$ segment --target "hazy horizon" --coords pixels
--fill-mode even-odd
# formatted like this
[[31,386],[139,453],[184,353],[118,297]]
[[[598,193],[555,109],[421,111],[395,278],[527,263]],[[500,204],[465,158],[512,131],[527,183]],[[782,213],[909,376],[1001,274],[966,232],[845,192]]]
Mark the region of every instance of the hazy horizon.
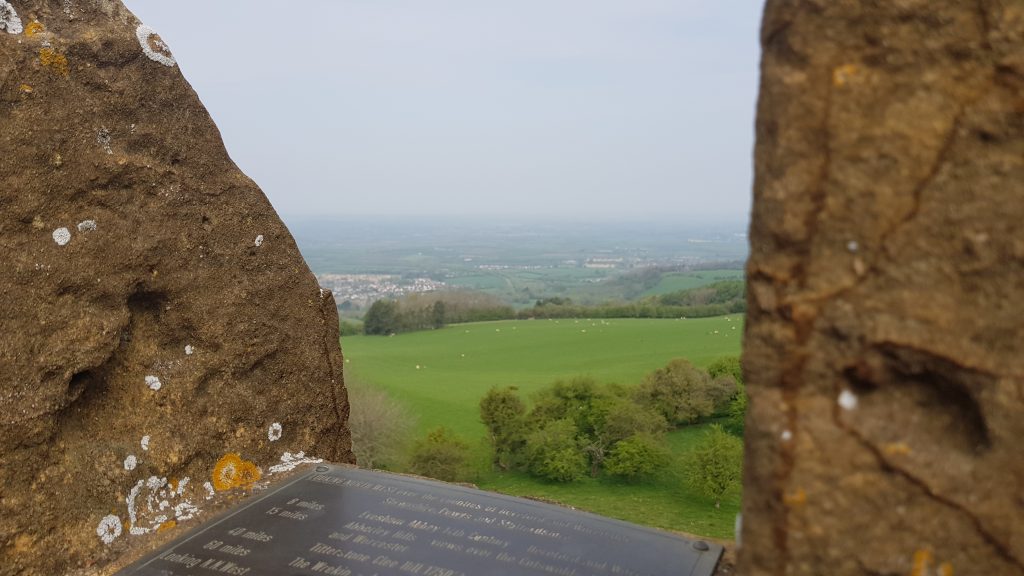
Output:
[[266,1],[200,3],[194,0],[169,3],[126,0],[128,7],[161,35],[220,128],[231,158],[258,183],[284,219],[327,216],[532,218],[537,217],[642,221],[681,218],[746,221],[749,216],[754,114],[758,76],[760,1],[645,0],[629,4],[605,0],[495,4],[445,0],[426,5],[405,0],[386,3],[317,0],[288,3],[289,13]]

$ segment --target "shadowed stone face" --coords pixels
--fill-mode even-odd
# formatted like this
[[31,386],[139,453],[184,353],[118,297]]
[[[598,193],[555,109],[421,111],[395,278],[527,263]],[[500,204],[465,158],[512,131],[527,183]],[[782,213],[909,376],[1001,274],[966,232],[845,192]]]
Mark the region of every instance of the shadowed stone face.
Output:
[[155,533],[201,517],[206,499],[220,487],[242,488],[315,458],[352,462],[335,306],[330,292],[320,290],[290,236],[259,189],[230,161],[214,124],[176,66],[171,50],[117,1],[0,1],[0,323],[0,574],[60,574],[102,565]]
[[811,574],[1024,574],[1024,460],[1019,442],[1024,435],[1024,306],[1024,99],[1024,7],[1018,3],[956,0],[880,2],[768,0],[762,29],[763,61],[757,128],[755,200],[748,271],[750,308],[743,362],[752,402],[748,420],[743,533],[739,572],[748,575]]

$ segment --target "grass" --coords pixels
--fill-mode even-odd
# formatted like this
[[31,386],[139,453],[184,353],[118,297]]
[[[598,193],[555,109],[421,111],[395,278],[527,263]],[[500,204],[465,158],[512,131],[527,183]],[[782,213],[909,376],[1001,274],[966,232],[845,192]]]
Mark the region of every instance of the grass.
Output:
[[689,427],[669,433],[667,439],[674,456],[673,463],[667,470],[650,480],[638,483],[627,483],[606,477],[590,478],[567,484],[545,482],[521,472],[496,473],[488,471],[474,480],[481,488],[513,495],[546,499],[598,514],[653,527],[724,539],[733,538],[735,516],[739,509],[739,493],[730,494],[716,510],[713,501],[690,491],[685,484],[684,456],[696,446],[707,426],[706,425]]
[[745,272],[739,269],[724,269],[722,270],[705,270],[680,273],[673,273],[664,275],[657,284],[643,293],[642,297],[664,294],[696,288],[724,280],[744,280]]
[[356,336],[342,338],[347,379],[383,388],[417,416],[418,436],[428,429],[443,425],[452,429],[472,446],[473,476],[469,479],[484,489],[551,500],[599,514],[656,527],[712,537],[731,538],[734,517],[738,509],[738,496],[731,496],[716,510],[712,501],[690,492],[683,481],[685,456],[692,450],[706,427],[692,426],[666,435],[673,454],[673,464],[656,478],[644,483],[630,484],[603,477],[585,479],[569,484],[548,483],[519,472],[499,473],[491,471],[483,439],[485,430],[478,417],[478,400],[493,386],[516,385],[525,398],[557,379],[588,375],[603,383],[634,384],[675,357],[684,357],[701,367],[722,356],[739,355],[743,315],[702,319],[524,320],[455,325],[439,330],[402,334],[390,337]]
[[525,397],[556,380],[588,375],[603,383],[639,384],[644,375],[667,364],[673,358],[684,357],[700,367],[722,356],[739,355],[742,330],[742,314],[702,319],[520,320],[453,325],[439,330],[401,334],[394,336],[353,336],[342,338],[347,378],[381,387],[408,405],[418,417],[420,431],[444,424],[471,441],[484,435],[484,428],[478,419],[478,401],[492,386],[517,386]]

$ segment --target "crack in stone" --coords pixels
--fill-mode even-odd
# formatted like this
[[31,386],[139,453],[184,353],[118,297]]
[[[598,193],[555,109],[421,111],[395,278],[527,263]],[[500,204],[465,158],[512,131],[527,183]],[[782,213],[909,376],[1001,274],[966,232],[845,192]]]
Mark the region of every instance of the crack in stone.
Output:
[[[950,130],[947,134],[932,166],[924,178],[912,188],[913,205],[910,211],[898,222],[881,234],[879,244],[883,251],[891,236],[904,226],[916,218],[920,211],[924,191],[936,178],[945,164],[960,127],[962,119],[967,109],[967,105],[962,105],[955,116]],[[881,249],[868,265],[865,273],[851,282],[822,291],[814,293],[797,293],[793,299],[787,299],[787,303],[791,305],[798,303],[811,304],[819,304],[826,301],[841,297],[860,286],[875,273],[880,272]]]
[[[804,263],[810,259],[812,239],[816,236],[822,214],[825,210],[826,188],[831,166],[830,141],[830,127],[833,87],[831,78],[827,77],[826,82],[824,111],[822,119],[821,129],[825,143],[822,164],[818,178],[813,188],[812,208],[806,219],[807,240],[801,248],[802,254],[801,263],[794,271],[800,288],[807,285],[807,271]],[[799,416],[795,401],[803,385],[802,373],[808,357],[806,346],[813,332],[813,325],[819,313],[816,307],[810,314],[799,313],[793,321],[796,328],[795,349],[783,371],[781,385],[786,414],[788,428],[795,435]],[[789,511],[783,506],[781,521],[774,526],[774,540],[779,549],[779,561],[775,573],[780,576],[784,574],[789,561],[788,535]],[[776,491],[780,500],[795,465],[795,443],[789,443],[781,450],[782,468],[777,474]]]
[[992,53],[993,49],[989,37],[991,33],[991,23],[989,17],[987,5],[985,0],[977,0],[976,5],[976,10],[982,33],[981,37],[982,43],[988,52]]
[[[966,516],[974,526],[976,531],[986,543],[993,547],[1002,558],[1024,572],[1024,561],[1016,557],[1008,545],[1002,542],[984,526],[981,520],[970,511],[955,501],[934,491],[928,483],[888,460],[880,449],[851,426],[844,422],[840,415],[840,408],[836,405],[833,409],[833,420],[837,427],[847,433],[872,454],[878,462],[881,468],[892,472],[919,488],[923,494],[932,500],[956,511]],[[836,384],[836,395],[840,392],[841,384]]]
[[[960,130],[962,121],[968,107],[975,102],[960,105],[949,130],[929,171],[925,176],[912,190],[913,205],[908,213],[880,236],[880,247],[884,250],[889,240],[898,230],[917,218],[920,212],[924,192],[935,180],[945,165]],[[869,270],[876,269],[877,262],[873,262]]]
[[[320,301],[320,314],[325,330],[325,335],[323,341],[323,350],[329,371],[333,410],[337,420],[337,428],[342,428],[345,421],[341,405],[340,394],[343,387],[343,380],[339,383],[335,366],[333,362],[330,336],[334,331],[330,329],[329,316],[326,310],[327,305],[334,305],[333,294],[327,293]],[[343,453],[339,445],[335,442],[336,457],[342,457]],[[333,345],[339,345],[336,338]]]

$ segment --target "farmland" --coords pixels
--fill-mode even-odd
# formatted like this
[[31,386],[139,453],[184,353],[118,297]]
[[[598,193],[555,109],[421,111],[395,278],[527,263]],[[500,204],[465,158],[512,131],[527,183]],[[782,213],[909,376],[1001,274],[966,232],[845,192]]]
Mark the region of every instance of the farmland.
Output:
[[594,512],[654,526],[719,537],[729,537],[738,502],[736,496],[723,502],[722,510],[684,488],[682,463],[702,433],[702,425],[671,432],[667,438],[676,459],[670,468],[646,484],[625,484],[606,478],[589,478],[570,484],[550,484],[520,473],[491,472],[483,444],[484,428],[478,417],[478,400],[493,386],[517,386],[524,398],[555,380],[587,374],[602,383],[635,384],[646,374],[677,357],[684,357],[701,367],[718,357],[739,354],[743,319],[740,315],[699,319],[673,320],[629,319],[595,320],[520,320],[454,325],[442,329],[391,336],[357,336],[343,338],[347,380],[386,389],[395,400],[405,405],[416,418],[418,435],[435,426],[446,425],[473,447],[474,469],[470,480],[484,488],[513,494],[551,499]]

